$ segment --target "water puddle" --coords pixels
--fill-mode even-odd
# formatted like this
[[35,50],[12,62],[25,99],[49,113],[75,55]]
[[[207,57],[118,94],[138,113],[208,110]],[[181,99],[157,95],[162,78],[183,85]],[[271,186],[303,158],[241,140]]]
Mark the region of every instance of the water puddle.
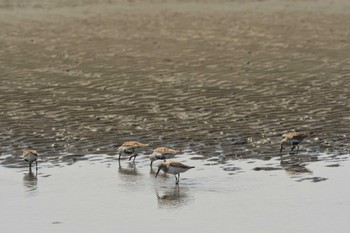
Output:
[[165,228],[177,222],[180,228],[168,229],[169,232],[184,230],[207,232],[215,231],[270,232],[277,228],[285,232],[305,231],[312,232],[327,232],[332,231],[343,232],[348,223],[346,217],[350,212],[348,201],[350,190],[347,185],[349,174],[348,154],[339,159],[326,154],[318,155],[319,160],[289,166],[287,170],[281,163],[280,157],[268,161],[252,159],[243,159],[223,161],[218,158],[206,159],[193,153],[180,155],[177,160],[196,167],[182,174],[179,186],[175,186],[175,177],[161,173],[155,180],[156,166],[150,167],[150,162],[146,156],[140,156],[134,164],[122,159],[120,164],[114,157],[106,155],[87,155],[85,159],[61,166],[53,166],[48,162],[40,162],[38,173],[29,173],[26,168],[10,168],[0,167],[2,177],[0,181],[2,185],[0,203],[6,214],[2,215],[2,229],[7,232],[19,232],[23,231],[38,232],[50,231],[48,232],[76,231],[95,232],[98,228],[99,232],[121,231],[135,231],[152,232]]

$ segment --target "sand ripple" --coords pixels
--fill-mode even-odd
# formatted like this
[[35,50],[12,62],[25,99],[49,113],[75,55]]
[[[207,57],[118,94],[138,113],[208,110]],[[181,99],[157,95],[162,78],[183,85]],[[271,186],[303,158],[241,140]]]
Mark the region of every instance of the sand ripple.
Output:
[[[102,4],[99,9],[105,11],[104,15],[97,14],[96,8],[83,7],[53,8],[50,19],[45,12],[34,7],[25,8],[27,19],[17,18],[12,23],[1,17],[0,34],[3,41],[0,51],[1,82],[0,89],[0,102],[1,154],[18,154],[21,149],[30,146],[36,148],[48,159],[56,157],[60,154],[115,154],[116,146],[127,140],[138,140],[158,146],[169,146],[180,149],[193,151],[208,158],[219,155],[228,158],[265,158],[277,155],[281,133],[293,130],[314,130],[315,136],[306,141],[302,149],[304,153],[328,152],[342,154],[348,152],[350,127],[349,78],[349,45],[344,41],[349,30],[344,23],[350,16],[344,15],[307,14],[302,12],[279,14],[278,10],[270,13],[273,17],[248,10],[237,12],[230,8],[223,12],[217,10],[200,12],[194,7],[182,12],[165,3],[162,8],[148,8],[144,13],[138,4],[119,9],[115,3],[108,7]],[[1,10],[10,16],[15,13],[0,5]],[[303,23],[294,24],[295,20]]]

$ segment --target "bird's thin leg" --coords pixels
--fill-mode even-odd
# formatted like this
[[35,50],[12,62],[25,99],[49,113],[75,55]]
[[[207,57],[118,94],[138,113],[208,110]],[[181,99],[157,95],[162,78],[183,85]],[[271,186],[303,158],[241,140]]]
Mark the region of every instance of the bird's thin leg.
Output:
[[293,145],[291,149],[291,151],[293,151],[295,147],[295,145]]
[[118,161],[120,162],[121,153],[119,153]]
[[36,164],[36,172],[38,169],[38,164],[37,160],[35,160]]
[[179,173],[177,178],[175,174],[176,180],[176,185],[180,184],[179,183],[180,175]]
[[299,151],[299,146],[297,146],[297,155]]
[[174,174],[176,180],[175,184],[178,184],[178,180],[176,174]]
[[129,160],[130,162],[131,158],[135,156],[135,152],[134,154],[135,150],[133,149],[127,149],[129,150],[125,150],[123,151],[127,154],[131,154],[130,158],[129,156]]
[[153,161],[151,161],[150,167],[152,168]]
[[284,148],[283,145],[284,144],[281,144],[280,151],[280,155],[281,159],[283,156],[282,152]]
[[133,159],[134,157],[133,162],[134,162],[137,155],[138,154],[132,154],[129,159],[129,162],[133,156]]

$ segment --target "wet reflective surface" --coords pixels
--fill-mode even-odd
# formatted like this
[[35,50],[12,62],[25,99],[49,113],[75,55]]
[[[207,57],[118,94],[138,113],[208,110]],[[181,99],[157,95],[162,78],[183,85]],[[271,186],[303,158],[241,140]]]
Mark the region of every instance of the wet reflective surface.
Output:
[[[350,3],[344,0],[334,1],[240,1],[210,0],[201,2],[191,1],[124,1],[120,0],[80,1],[52,0],[8,1],[0,0],[0,129],[0,167],[1,177],[0,204],[5,211],[0,214],[5,223],[0,228],[8,232],[74,232],[83,231],[153,232],[179,222],[176,231],[207,232],[272,232],[277,228],[281,232],[347,232],[349,211],[349,190],[346,185],[349,181],[350,89],[349,79],[350,61],[349,27]],[[161,175],[155,179],[156,166],[151,170],[147,156],[157,146],[166,146],[181,150],[181,154],[176,160],[196,167],[181,175],[180,185],[176,188],[173,175]],[[301,143],[299,154],[279,153],[281,134],[296,130],[312,130],[315,134]],[[137,140],[152,146],[136,158],[136,164],[123,160],[119,164],[115,156],[117,147],[126,140]],[[38,172],[29,172],[26,164],[20,159],[21,150],[29,147],[37,149],[40,155]]]
[[[197,167],[181,175],[180,186],[174,186],[174,176],[161,174],[155,179],[154,169],[150,169],[148,157],[141,157],[134,165],[123,159],[120,168],[117,160],[101,155],[88,155],[88,160],[78,161],[69,166],[53,167],[48,163],[42,163],[36,177],[28,174],[26,169],[0,167],[1,177],[0,204],[7,214],[2,214],[2,230],[14,232],[24,231],[35,232],[59,232],[66,230],[93,232],[97,229],[102,232],[119,231],[134,231],[153,232],[175,224],[177,229],[170,228],[168,232],[191,229],[195,232],[227,231],[270,232],[277,228],[287,232],[301,231],[316,232],[347,232],[349,209],[348,201],[349,191],[347,184],[349,175],[349,166],[348,155],[332,159],[326,154],[320,154],[318,161],[295,163],[294,167],[301,166],[293,172],[282,166],[279,158],[266,161],[251,159],[230,160],[216,164],[208,159],[199,160],[196,154],[183,154],[178,159],[183,162]],[[256,170],[257,167],[278,168],[274,170]],[[341,164],[339,167],[333,164]]]

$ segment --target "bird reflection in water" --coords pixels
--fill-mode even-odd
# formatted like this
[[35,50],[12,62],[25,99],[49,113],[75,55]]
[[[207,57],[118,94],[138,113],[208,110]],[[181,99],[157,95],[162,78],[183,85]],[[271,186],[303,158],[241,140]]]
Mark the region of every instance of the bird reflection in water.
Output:
[[177,185],[171,188],[156,188],[156,194],[159,208],[179,207],[187,205],[194,198],[190,198],[192,197],[188,195],[188,190],[183,187]]
[[155,174],[156,174],[157,170],[158,169],[155,170],[152,166],[150,169],[150,175],[153,175],[153,179]]
[[280,163],[281,167],[285,170],[288,175],[293,176],[303,174],[312,174],[312,172],[310,169],[306,168],[306,164],[304,163],[305,158],[297,156],[293,156],[282,159],[281,159]]
[[140,175],[138,171],[137,170],[135,163],[130,163],[126,166],[122,167],[121,162],[120,164],[120,160],[119,162],[118,173],[126,175],[133,175],[135,176]]
[[25,188],[27,192],[33,192],[37,190],[37,172],[33,173],[30,169],[29,172],[24,175],[23,179],[23,183]]

